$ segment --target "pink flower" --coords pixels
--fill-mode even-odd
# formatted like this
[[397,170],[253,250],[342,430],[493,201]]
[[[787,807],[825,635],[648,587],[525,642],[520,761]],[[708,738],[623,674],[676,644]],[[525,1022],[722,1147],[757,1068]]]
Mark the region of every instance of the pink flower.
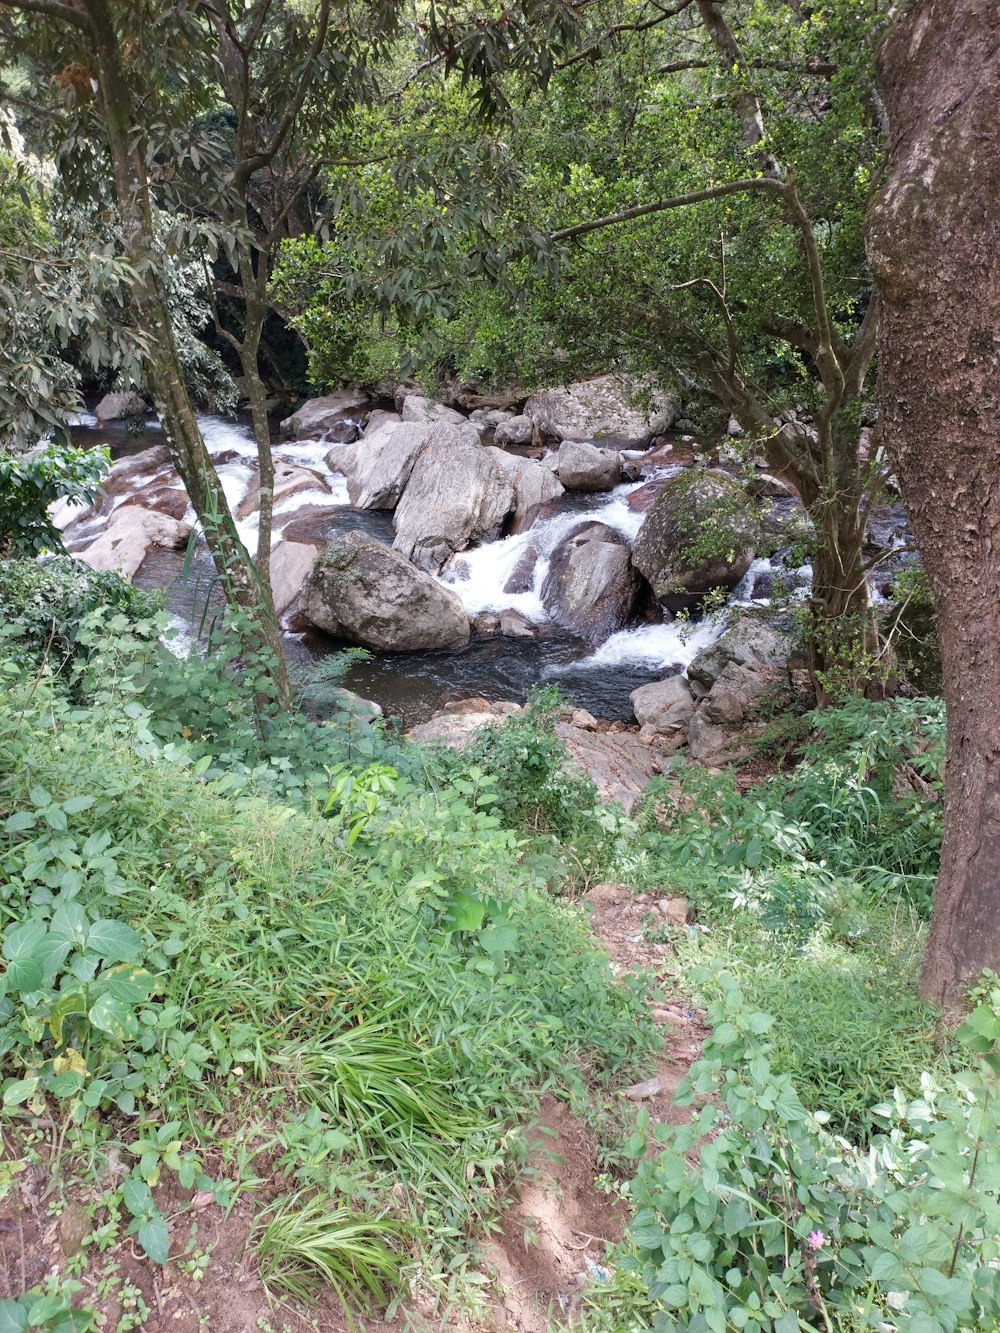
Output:
[[827,1239],[824,1233],[820,1230],[815,1230],[810,1232],[807,1238],[808,1247],[813,1251],[818,1251],[824,1247]]

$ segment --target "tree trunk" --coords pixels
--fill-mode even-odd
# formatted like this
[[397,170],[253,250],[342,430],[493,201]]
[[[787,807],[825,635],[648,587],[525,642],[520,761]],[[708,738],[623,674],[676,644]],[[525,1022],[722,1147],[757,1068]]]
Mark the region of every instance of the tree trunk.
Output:
[[867,231],[870,262],[885,305],[879,337],[879,392],[885,437],[935,596],[948,720],[944,845],[920,990],[931,1001],[954,1007],[985,965],[1000,971],[1000,481],[1000,322],[1000,11],[995,0],[920,0],[888,38],[881,54],[885,98],[891,126],[887,185],[871,209]]
[[[140,275],[133,293],[137,318],[151,345],[145,364],[163,421],[166,440],[201,525],[231,606],[243,613],[239,630],[243,651],[252,656],[264,656],[282,708],[290,705],[280,639],[269,595],[239,537],[222,487],[201,434],[183,377],[155,243],[145,164],[140,144],[135,141],[131,96],[123,72],[118,41],[108,0],[89,0],[88,9],[89,28],[98,76],[103,116],[114,172],[127,256]],[[263,696],[258,696],[258,716]]]

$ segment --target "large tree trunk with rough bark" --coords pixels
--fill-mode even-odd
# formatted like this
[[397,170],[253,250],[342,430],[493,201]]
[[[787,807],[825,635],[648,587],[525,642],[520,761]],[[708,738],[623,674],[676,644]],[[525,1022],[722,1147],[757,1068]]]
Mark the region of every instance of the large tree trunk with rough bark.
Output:
[[936,600],[948,721],[944,846],[921,988],[927,998],[949,1006],[960,1004],[964,988],[986,965],[1000,971],[1000,159],[1000,8],[994,0],[920,0],[887,39],[882,54],[884,92],[891,125],[887,184],[870,210],[868,254],[885,305],[879,339],[879,390],[885,435]]

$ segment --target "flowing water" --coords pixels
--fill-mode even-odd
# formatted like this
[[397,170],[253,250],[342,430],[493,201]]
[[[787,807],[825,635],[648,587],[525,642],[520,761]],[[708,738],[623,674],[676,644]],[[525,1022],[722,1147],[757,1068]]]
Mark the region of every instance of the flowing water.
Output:
[[[726,626],[724,613],[693,623],[636,624],[613,635],[596,648],[553,625],[541,601],[541,591],[554,547],[583,519],[601,522],[633,540],[645,517],[627,504],[628,496],[642,483],[629,482],[604,495],[568,493],[527,531],[476,547],[453,558],[439,578],[457,593],[470,616],[515,610],[538,627],[540,637],[475,639],[458,653],[374,653],[370,661],[354,665],[343,682],[410,726],[450,700],[474,695],[522,702],[535,684],[551,682],[597,717],[631,719],[630,691],[685,666]],[[340,446],[310,441],[277,442],[274,461],[307,470],[316,480],[278,501],[274,511],[274,539],[323,542],[339,530],[360,529],[391,545],[393,534],[391,513],[353,509],[344,477],[329,468],[326,457]],[[186,650],[221,607],[221,598],[203,542],[189,554],[155,550],[146,560],[136,581],[143,587],[164,588],[177,631],[174,650]],[[232,510],[237,512],[255,479],[256,447],[248,425],[205,416],[199,420]],[[156,425],[131,434],[120,427],[98,428],[93,418],[81,417],[75,434],[78,443],[109,444],[116,460],[163,443]],[[285,626],[287,652],[292,660],[313,661],[346,646],[313,629],[298,630]],[[731,600],[754,604],[757,584],[763,590],[772,571],[769,561],[757,560]],[[257,514],[237,519],[240,536],[252,552],[257,543]],[[150,487],[167,478],[167,468],[135,477],[128,493],[114,501],[130,498],[139,486]],[[107,520],[95,520],[95,532]]]

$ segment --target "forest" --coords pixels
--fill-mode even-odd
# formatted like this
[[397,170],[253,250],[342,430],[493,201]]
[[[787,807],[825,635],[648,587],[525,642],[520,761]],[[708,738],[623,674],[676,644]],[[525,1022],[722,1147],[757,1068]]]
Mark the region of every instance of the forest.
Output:
[[0,1332],[352,1333],[995,1333],[1000,1327],[1000,171],[1000,8],[984,0],[0,0]]

